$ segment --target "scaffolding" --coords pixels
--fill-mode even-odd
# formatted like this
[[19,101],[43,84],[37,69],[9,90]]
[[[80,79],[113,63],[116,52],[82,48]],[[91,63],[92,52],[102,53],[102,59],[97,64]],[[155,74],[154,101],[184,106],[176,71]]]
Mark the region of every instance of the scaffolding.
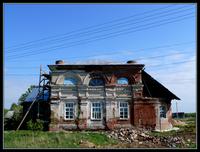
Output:
[[35,98],[32,102],[27,111],[23,117],[23,118],[16,130],[19,130],[25,119],[33,106],[36,101],[37,103],[37,118],[39,119],[41,118],[40,115],[41,117],[40,112],[40,102],[44,101],[45,99],[45,91],[50,91],[50,80],[49,82],[50,78],[50,75],[46,73],[46,72],[42,70],[42,65],[40,65],[39,83],[38,89],[38,93]]

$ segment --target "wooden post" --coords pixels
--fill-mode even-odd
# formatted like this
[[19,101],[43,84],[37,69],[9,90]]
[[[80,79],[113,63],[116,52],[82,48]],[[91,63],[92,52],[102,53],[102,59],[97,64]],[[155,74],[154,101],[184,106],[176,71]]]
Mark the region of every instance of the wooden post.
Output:
[[176,115],[178,119],[178,109],[177,100],[176,102]]
[[161,121],[160,112],[160,108],[159,106],[158,114],[159,118],[159,122],[160,130],[161,132]]
[[[42,69],[42,65],[40,65],[40,69],[39,82],[39,91],[38,89],[40,95],[41,89],[40,91],[41,85],[41,77]],[[39,103],[39,99],[38,102],[38,111],[37,116],[39,120],[40,112],[39,105],[40,107]]]

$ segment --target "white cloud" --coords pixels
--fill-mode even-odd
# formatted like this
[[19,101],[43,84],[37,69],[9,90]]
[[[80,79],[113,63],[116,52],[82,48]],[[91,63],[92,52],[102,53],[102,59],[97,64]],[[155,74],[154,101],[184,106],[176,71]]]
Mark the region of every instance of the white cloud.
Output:
[[[181,64],[175,64],[168,67],[168,65],[164,70],[163,67],[165,64],[169,64],[174,62],[178,62],[182,60],[196,60],[196,55],[181,55],[177,54],[173,56],[153,59],[149,60],[145,59],[139,61],[138,63],[145,64],[146,70],[149,74],[161,83],[172,92],[178,96],[182,100],[178,102],[178,107],[180,111],[189,112],[194,112],[196,109],[196,79],[193,81],[183,81],[183,79],[191,79],[196,78],[196,62],[189,62]],[[23,77],[15,77],[17,78],[11,77],[4,79],[4,106],[9,108],[12,102],[17,102],[17,101],[21,94],[25,92],[30,85],[33,84],[38,85],[38,76],[34,77],[36,78],[32,77],[27,78],[27,77],[21,78]],[[73,63],[76,64],[109,64],[115,62],[112,59],[118,60],[110,55],[108,56],[111,58],[106,58],[102,56],[100,58],[96,58],[88,60],[83,60]],[[152,68],[148,65],[161,65],[161,67],[156,67]],[[176,102],[172,101],[172,106],[174,112],[175,110],[175,103]],[[128,51],[123,53],[125,54],[131,53]],[[174,50],[169,51],[174,53]],[[119,63],[123,63],[120,60]]]
[[[86,58],[89,60],[97,60],[95,59],[103,60],[107,60],[115,62],[120,62],[120,63],[125,62],[121,59],[123,58],[121,57],[128,58],[135,53],[132,51],[128,51],[129,50],[125,51],[112,51],[113,53],[106,54],[105,52],[105,54],[95,55],[91,57]],[[108,51],[106,52],[111,52],[109,51]],[[120,58],[120,61],[119,60]]]
[[[178,96],[181,100],[182,101],[178,101],[178,107],[180,111],[187,112],[195,112],[196,110],[196,66],[196,62],[185,62],[187,63],[179,64],[174,64],[172,68],[160,70],[156,70],[156,68],[153,69],[155,70],[148,70],[147,72],[151,75],[157,80],[161,83],[172,92]],[[172,105],[173,111],[176,111],[175,102],[172,101]],[[195,55],[190,57],[188,57],[188,60],[192,60],[196,59]]]
[[178,52],[177,53],[173,53],[175,54],[171,56],[168,56],[168,59],[174,61],[180,60],[184,58],[185,55]]
[[75,62],[74,64],[108,64],[112,63],[112,61],[99,59],[91,59],[87,60],[83,60]]

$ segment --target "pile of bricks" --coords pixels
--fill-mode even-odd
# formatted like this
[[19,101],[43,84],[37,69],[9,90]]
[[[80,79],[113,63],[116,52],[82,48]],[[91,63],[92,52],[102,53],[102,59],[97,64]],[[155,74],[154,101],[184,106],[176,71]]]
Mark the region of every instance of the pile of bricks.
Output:
[[114,131],[109,131],[107,134],[109,138],[113,138],[118,139],[122,142],[131,143],[138,143],[139,145],[146,144],[150,143],[156,145],[164,145],[168,147],[177,147],[177,144],[183,144],[185,143],[183,139],[180,137],[175,137],[169,136],[165,137],[161,136],[162,137],[157,137],[149,135],[149,133],[150,131],[145,129],[139,128],[119,128],[121,129],[112,130]]

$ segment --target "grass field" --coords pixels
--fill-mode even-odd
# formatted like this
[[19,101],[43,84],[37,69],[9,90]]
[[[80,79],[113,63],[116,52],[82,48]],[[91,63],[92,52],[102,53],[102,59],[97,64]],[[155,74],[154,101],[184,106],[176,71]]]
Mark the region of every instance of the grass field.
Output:
[[117,143],[117,141],[112,139],[110,139],[104,134],[100,132],[85,132],[87,131],[82,132],[78,131],[70,132],[45,132],[39,131],[35,132],[27,131],[5,131],[4,134],[4,147],[7,148],[74,148],[89,147],[93,147],[95,144],[95,147],[99,147],[110,146],[112,147],[112,145]]
[[[91,131],[70,131],[56,132],[30,131],[21,130],[19,131],[4,131],[4,148],[59,148],[110,148],[114,147],[121,148],[132,147],[134,143],[131,143],[131,145],[126,145],[122,143],[121,143],[117,140],[110,138],[107,137],[104,131],[97,132]],[[187,123],[183,127],[182,125],[178,126],[175,126],[181,128],[177,131],[161,132],[151,132],[149,133],[153,136],[167,136],[182,137],[186,142],[184,146],[179,148],[196,148],[196,119],[191,117],[192,118],[178,119]],[[145,145],[139,145],[142,146],[140,147],[144,146],[145,149]]]

